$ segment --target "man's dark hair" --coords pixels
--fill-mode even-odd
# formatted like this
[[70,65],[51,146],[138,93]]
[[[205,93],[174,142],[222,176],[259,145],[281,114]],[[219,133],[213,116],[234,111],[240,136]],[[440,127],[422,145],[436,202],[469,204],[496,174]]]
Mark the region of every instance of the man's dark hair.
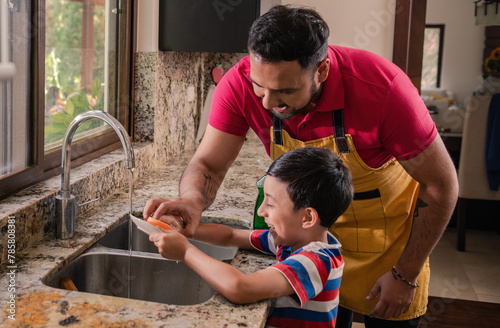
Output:
[[352,201],[354,192],[351,173],[343,163],[341,159],[328,149],[324,148],[308,147],[290,151],[282,155],[272,163],[268,170],[267,175],[274,177],[280,181],[288,183],[287,190],[289,196],[294,204],[294,211],[304,208],[311,207],[317,211],[319,216],[321,225],[328,228],[344,213]]
[[307,69],[319,64],[322,59],[326,58],[328,46],[329,29],[327,24],[317,12],[311,9],[301,8],[296,8],[279,5],[272,8],[254,22],[249,32],[248,49],[266,62],[292,61],[297,60],[303,69]]

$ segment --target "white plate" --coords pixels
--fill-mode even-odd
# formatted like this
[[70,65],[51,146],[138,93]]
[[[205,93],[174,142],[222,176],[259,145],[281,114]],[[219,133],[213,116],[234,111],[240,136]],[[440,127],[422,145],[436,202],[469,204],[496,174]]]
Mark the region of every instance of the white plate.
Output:
[[137,227],[140,230],[144,232],[149,235],[153,233],[159,232],[163,232],[160,229],[144,220],[134,216],[135,215],[130,214],[130,217],[132,221]]

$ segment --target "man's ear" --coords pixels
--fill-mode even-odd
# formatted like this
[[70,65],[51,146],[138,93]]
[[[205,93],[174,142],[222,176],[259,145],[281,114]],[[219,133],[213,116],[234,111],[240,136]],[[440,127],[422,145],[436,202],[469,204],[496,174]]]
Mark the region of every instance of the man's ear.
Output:
[[320,83],[324,82],[327,78],[329,73],[330,65],[330,60],[327,58],[326,58],[321,61],[317,71],[318,73],[318,82]]
[[314,227],[317,224],[319,224],[319,217],[317,211],[313,208],[308,206],[305,210],[304,215],[302,221],[302,228],[307,229]]

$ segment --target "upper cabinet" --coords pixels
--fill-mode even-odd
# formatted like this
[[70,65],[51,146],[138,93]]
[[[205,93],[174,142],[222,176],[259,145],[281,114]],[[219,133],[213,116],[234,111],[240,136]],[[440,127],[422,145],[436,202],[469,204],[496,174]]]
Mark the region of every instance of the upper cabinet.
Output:
[[161,0],[159,4],[159,51],[214,52],[234,52],[238,53],[247,52],[247,42],[249,30],[253,22],[261,13],[261,8],[267,8],[269,0],[255,0]]

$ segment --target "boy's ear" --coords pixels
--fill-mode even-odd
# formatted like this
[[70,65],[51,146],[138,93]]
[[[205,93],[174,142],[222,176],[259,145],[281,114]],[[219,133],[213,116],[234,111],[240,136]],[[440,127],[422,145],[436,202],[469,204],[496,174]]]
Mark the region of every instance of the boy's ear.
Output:
[[306,229],[314,227],[315,225],[319,223],[319,217],[317,212],[314,208],[310,207],[306,207],[304,215],[302,221],[302,228]]

